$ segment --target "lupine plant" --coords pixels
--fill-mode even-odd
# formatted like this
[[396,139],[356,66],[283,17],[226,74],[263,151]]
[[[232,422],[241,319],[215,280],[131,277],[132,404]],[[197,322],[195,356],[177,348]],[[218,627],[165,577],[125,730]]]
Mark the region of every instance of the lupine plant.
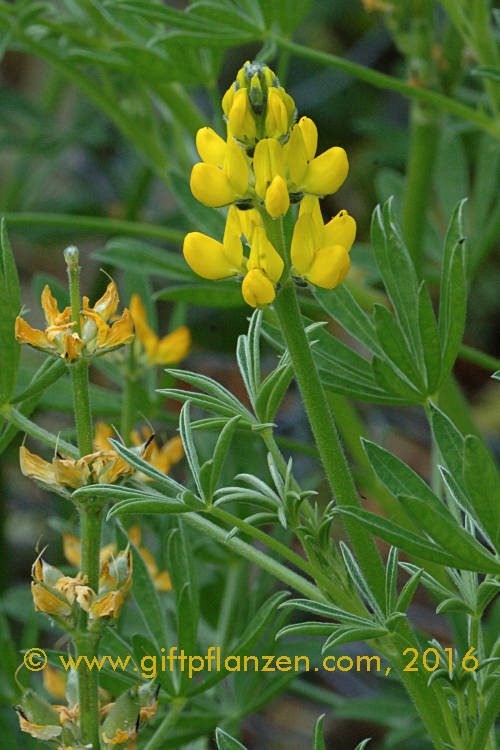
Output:
[[[197,2],[182,11],[156,0],[47,4],[25,1],[0,4],[3,46],[42,59],[56,71],[57,83],[45,114],[50,119],[61,81],[77,87],[116,128],[142,161],[122,218],[6,212],[1,227],[0,304],[2,450],[15,448],[20,474],[54,498],[52,526],[62,549],[34,538],[30,596],[7,591],[0,610],[2,694],[18,715],[5,720],[5,737],[16,746],[76,750],[109,748],[243,750],[270,746],[241,732],[246,719],[285,694],[314,701],[316,717],[307,746],[329,748],[323,715],[352,716],[381,725],[385,736],[331,747],[457,750],[497,750],[499,696],[500,478],[494,456],[474,422],[452,371],[458,357],[477,363],[499,381],[499,360],[463,344],[469,290],[475,273],[499,239],[500,106],[498,33],[489,2],[363,2],[363,12],[379,14],[407,68],[406,81],[291,41],[310,4],[220,0]],[[372,209],[368,243],[359,243],[355,202],[342,192],[358,169],[347,144],[321,146],[324,134],[286,83],[291,56],[343,72],[411,99],[409,149],[405,180],[390,168],[375,178],[379,204]],[[36,284],[45,321],[25,307],[13,231],[43,223],[58,227],[117,235],[94,255],[104,265],[96,282],[87,282],[89,259],[72,244],[58,254],[68,284],[47,277]],[[428,426],[432,468],[426,479],[368,434],[355,403],[399,413],[407,406]],[[210,310],[211,325],[224,333],[233,311],[243,311],[234,355],[238,386],[196,365],[196,326],[190,308]],[[324,678],[327,659],[353,659],[357,649],[367,665],[375,658],[382,666],[369,700],[341,697]],[[153,179],[163,180],[180,207],[172,222],[150,224],[136,220]],[[218,84],[225,47],[259,42],[255,58],[240,64],[222,96]],[[272,658],[293,661],[298,654],[313,666],[267,672],[240,669],[243,657]],[[420,596],[447,624],[447,637],[440,640],[415,619]],[[282,428],[291,399],[305,416],[307,436],[289,440]],[[211,649],[219,650],[222,668],[199,666]],[[38,419],[51,406],[67,415],[63,423]],[[9,618],[26,623],[21,638],[11,636]],[[188,670],[173,652],[199,659]],[[10,186],[15,198],[30,164]],[[163,240],[177,250],[153,246],[141,238]],[[472,173],[471,200],[459,191]],[[159,291],[149,277],[168,280]],[[468,163],[464,141],[476,158]]]

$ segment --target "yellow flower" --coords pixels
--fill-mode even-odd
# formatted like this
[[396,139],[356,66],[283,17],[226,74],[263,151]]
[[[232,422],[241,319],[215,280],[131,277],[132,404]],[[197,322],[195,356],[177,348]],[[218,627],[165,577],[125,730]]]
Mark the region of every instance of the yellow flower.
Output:
[[242,293],[246,303],[254,307],[261,307],[272,302],[275,297],[275,286],[281,277],[284,266],[284,262],[269,240],[263,227],[256,227],[253,233],[251,250],[247,265],[248,271],[243,281],[242,288]]
[[[212,148],[208,148],[209,163],[203,162],[195,164],[191,173],[190,185],[192,194],[203,204],[210,207],[220,207],[245,199],[248,188],[249,170],[247,157],[231,135],[226,144],[223,161],[220,167],[213,163],[216,158]],[[200,136],[201,143],[204,136]],[[205,148],[200,155],[205,152]]]
[[241,88],[234,93],[228,116],[228,125],[229,131],[233,137],[246,144],[254,144],[256,135],[256,124],[249,98],[247,88]]
[[291,249],[291,259],[294,267],[298,274],[314,284],[321,287],[331,289],[341,284],[348,272],[350,265],[349,252],[355,239],[356,225],[354,219],[345,211],[341,211],[329,222],[325,225],[322,218],[318,200],[314,198],[305,198],[302,203],[299,217],[294,228]]
[[62,733],[58,711],[44,698],[31,689],[27,689],[23,694],[20,705],[16,707],[20,727],[22,731],[28,733],[34,738],[46,741],[56,740]]
[[60,356],[68,362],[72,362],[80,357],[106,353],[131,341],[134,333],[132,321],[129,311],[125,309],[120,319],[108,326],[108,322],[116,311],[119,299],[115,283],[111,281],[103,295],[91,309],[88,298],[84,297],[80,318],[81,334],[73,330],[78,322],[71,319],[71,310],[68,306],[61,312],[47,284],[42,293],[41,302],[45,315],[47,325],[44,331],[34,329],[21,317],[16,317],[15,330],[16,339],[21,344],[28,344],[56,356]]
[[255,190],[258,196],[264,200],[267,212],[274,218],[284,215],[288,210],[290,204],[288,190],[285,180],[285,153],[280,143],[272,138],[266,138],[259,141],[255,149],[253,160],[253,165],[255,176]]
[[181,326],[171,333],[161,338],[148,326],[146,310],[139,294],[133,294],[130,303],[130,309],[135,329],[135,340],[145,352],[145,358],[151,366],[175,364],[179,362],[187,356],[191,345],[191,332],[186,326]]
[[57,700],[65,700],[66,694],[66,689],[67,675],[61,670],[55,669],[48,664],[47,664],[42,673],[43,686],[50,695],[53,698]]
[[[140,446],[147,443],[147,447],[143,457],[149,464],[163,473],[168,474],[173,464],[178,463],[184,456],[184,451],[181,436],[175,436],[169,440],[160,448],[155,439],[151,439],[153,434],[149,428],[141,431],[134,430],[130,436],[133,445]],[[146,481],[149,478],[145,477]]]
[[[81,565],[81,542],[79,538],[73,534],[69,533],[63,533],[63,553],[67,561],[75,568],[79,569]],[[116,545],[113,542],[101,548],[100,553],[100,562],[101,566],[112,557],[116,549]]]
[[112,449],[96,451],[79,459],[74,459],[61,455],[55,456],[50,463],[32,453],[23,444],[20,448],[20,467],[23,474],[28,477],[51,489],[60,490],[66,488],[74,490],[87,484],[98,483],[113,483],[123,476],[133,473],[133,468]]
[[[64,577],[60,570],[50,565],[38,557],[32,568],[32,582],[31,587],[35,610],[66,620],[72,615],[72,606],[74,599],[70,602],[63,591],[57,588],[57,585]],[[83,585],[84,579],[78,578],[74,578],[74,586]]]
[[189,266],[201,277],[212,280],[217,280],[245,273],[245,262],[241,237],[240,225],[235,218],[236,207],[231,207],[226,225],[222,243],[208,236],[198,232],[188,233],[184,239],[183,254]]
[[333,147],[315,157],[318,139],[316,126],[310,118],[302,117],[292,129],[289,141],[285,146],[290,180],[290,188],[292,192],[303,193],[322,196],[336,192],[346,179],[349,167],[346,152],[342,147]]
[[160,571],[156,562],[151,552],[146,548],[141,545],[141,540],[142,534],[139,526],[136,524],[129,529],[129,537],[139,552],[145,563],[156,589],[161,592],[167,592],[172,590],[172,583],[168,571]]

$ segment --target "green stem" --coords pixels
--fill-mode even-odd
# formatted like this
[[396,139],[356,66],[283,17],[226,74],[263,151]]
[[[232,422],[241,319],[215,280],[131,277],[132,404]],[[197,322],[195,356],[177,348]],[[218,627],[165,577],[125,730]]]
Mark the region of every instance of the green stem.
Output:
[[[274,304],[283,336],[293,363],[296,377],[324,468],[330,485],[338,505],[359,507],[359,501],[355,486],[341,444],[336,425],[323,389],[304,329],[294,285],[287,283],[277,297]],[[346,520],[346,526],[361,567],[369,584],[380,603],[384,603],[384,571],[380,557],[371,536],[357,524]]]
[[172,703],[171,709],[167,715],[163,720],[147,743],[144,747],[144,750],[159,750],[164,746],[164,742],[170,731],[175,725],[183,709],[186,702],[184,698],[176,698]]
[[402,231],[409,251],[413,259],[417,272],[421,266],[422,247],[426,226],[426,213],[430,196],[433,171],[439,137],[439,122],[436,114],[415,101],[411,108],[411,124],[409,153],[406,182],[403,199],[402,218]]
[[459,357],[475,364],[486,370],[493,371],[500,370],[500,359],[469,346],[462,344],[459,350]]
[[484,750],[489,734],[494,731],[494,725],[500,711],[500,680],[497,679],[489,696],[484,708],[481,713],[480,719],[473,734],[472,743],[469,747],[472,750]]
[[490,133],[500,140],[500,124],[490,117],[452,98],[428,89],[412,85],[392,76],[371,69],[335,55],[315,50],[293,42],[277,34],[271,33],[271,38],[281,47],[287,49],[298,56],[327,66],[334,67],[347,73],[376,87],[397,92],[403,95],[463,119],[474,124],[484,131]]
[[[99,584],[101,529],[103,508],[90,502],[80,506],[81,568],[90,588],[97,593]],[[89,393],[88,360],[81,358],[69,366],[71,377],[78,446],[80,457],[93,453],[93,432]],[[79,669],[78,675],[80,718],[80,738],[83,744],[87,744],[97,750],[100,746],[100,730],[98,697],[99,679],[98,672],[88,669]],[[72,320],[76,322],[74,330],[81,334],[80,310],[81,306],[79,283],[78,250],[72,246],[65,250],[65,255],[68,271]],[[78,657],[85,656],[92,660],[98,653],[99,636],[88,631],[88,614],[81,608],[78,625],[78,633],[74,640]]]
[[2,416],[19,430],[28,434],[34,438],[58,450],[72,458],[79,458],[79,451],[71,444],[42,428],[25,416],[13,406],[2,410]]
[[137,237],[146,237],[174,243],[182,242],[185,232],[167,227],[140,222],[89,216],[38,212],[7,212],[3,214],[9,227],[28,227],[33,226],[66,228],[72,231],[79,230],[104,234],[120,234]]
[[[286,559],[309,576],[313,578],[318,578],[318,571],[304,559],[272,536],[232,514],[217,507],[213,507],[210,512],[211,515],[232,527],[236,527],[241,531],[256,540],[262,543],[267,547]],[[321,579],[321,572],[319,576]]]
[[228,537],[228,531],[211,522],[206,518],[195,513],[184,513],[183,519],[202,533],[225,545],[229,549],[265,570],[276,578],[314,601],[326,603],[328,601],[321,591],[313,584],[256,548],[248,544],[237,537]]

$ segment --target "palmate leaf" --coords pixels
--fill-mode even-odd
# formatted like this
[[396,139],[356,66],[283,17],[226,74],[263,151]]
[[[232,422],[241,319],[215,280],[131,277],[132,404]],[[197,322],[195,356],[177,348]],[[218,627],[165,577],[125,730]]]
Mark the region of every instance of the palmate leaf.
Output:
[[322,654],[340,645],[357,641],[367,641],[371,639],[382,637],[388,634],[388,629],[382,626],[372,625],[364,627],[359,627],[343,626],[337,627],[325,642],[322,648]]
[[463,478],[470,501],[477,517],[498,550],[500,538],[500,480],[497,468],[488,450],[479,438],[473,435],[469,435],[465,438],[463,450]]
[[[96,259],[132,273],[151,274],[179,282],[195,282],[199,280],[189,268],[181,255],[133,238],[118,237],[108,241],[104,249],[94,254]],[[180,241],[184,235],[180,233]]]
[[172,286],[168,287],[157,292],[153,297],[157,300],[162,300],[176,302],[186,302],[192,305],[220,309],[229,309],[242,307],[244,303],[241,291],[241,283],[231,280],[225,280],[218,282],[212,282],[208,285],[197,283]]

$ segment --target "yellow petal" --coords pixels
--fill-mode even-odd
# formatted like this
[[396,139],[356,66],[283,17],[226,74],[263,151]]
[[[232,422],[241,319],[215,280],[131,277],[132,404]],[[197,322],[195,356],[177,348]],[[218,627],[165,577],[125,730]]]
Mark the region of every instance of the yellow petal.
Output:
[[134,324],[136,337],[143,346],[150,360],[153,361],[157,350],[159,340],[157,335],[150,327],[147,322],[146,309],[139,295],[134,293],[131,298],[130,307],[130,311]]
[[66,674],[60,670],[55,669],[48,664],[47,664],[42,672],[43,685],[51,697],[57,700],[65,701],[66,696]]
[[106,323],[113,316],[117,309],[119,301],[118,291],[115,282],[111,281],[108,285],[105,292],[99,300],[94,305],[93,309]]
[[49,485],[56,485],[56,480],[53,465],[44,460],[40,457],[32,453],[23,445],[19,449],[20,468],[23,475]]
[[254,232],[252,245],[247,267],[249,271],[253,269],[261,269],[272,282],[277,283],[281,277],[284,266],[283,260],[269,240],[263,227],[257,227]]
[[90,612],[91,603],[95,597],[95,593],[89,586],[80,585],[75,587],[75,594],[76,600],[81,609],[82,609],[86,612]]
[[80,568],[81,562],[81,542],[78,537],[70,533],[63,533],[63,553],[67,561],[76,568]]
[[128,309],[124,308],[121,318],[115,322],[109,327],[106,339],[103,343],[104,348],[110,349],[130,343],[132,341],[134,334],[134,328],[132,318]]
[[34,610],[61,617],[65,617],[70,615],[72,610],[68,602],[64,601],[46,588],[43,584],[34,582],[31,583],[31,588],[35,609]]
[[285,180],[280,175],[276,175],[267,190],[265,200],[266,209],[272,218],[276,218],[283,216],[287,213],[290,203],[287,186]]
[[123,594],[119,591],[111,591],[95,600],[89,607],[89,612],[92,617],[97,619],[105,616],[110,617],[117,618],[124,601]]
[[347,176],[349,166],[346,153],[344,149],[339,147],[332,147],[310,162],[306,175],[303,186],[304,191],[316,195],[326,195],[334,193],[343,183]]
[[220,167],[223,165],[226,149],[226,143],[211,127],[203,127],[197,131],[196,138],[196,146],[200,157],[203,162]]
[[90,471],[86,463],[79,461],[78,462],[72,459],[63,459],[56,457],[53,461],[53,466],[55,478],[58,484],[76,489],[85,485],[89,479]]
[[172,582],[168,571],[163,571],[156,576],[155,575],[154,582],[155,588],[160,592],[168,592],[172,590]]
[[139,524],[135,524],[129,529],[128,534],[130,539],[135,546],[139,547],[141,542],[142,534]]
[[342,210],[324,226],[324,234],[325,242],[329,245],[341,245],[349,252],[354,242],[356,234],[356,223],[353,217],[350,216],[346,210]]
[[316,252],[312,263],[305,277],[312,283],[320,287],[328,289],[333,289],[342,283],[348,273],[350,266],[350,256],[346,249],[339,245],[322,248]]
[[284,176],[285,162],[285,154],[281,145],[277,140],[270,138],[266,138],[259,141],[255,149],[253,160],[253,164],[255,175],[255,189],[258,195],[264,199],[269,186],[276,175]]
[[68,362],[72,362],[80,357],[83,344],[83,342],[77,333],[64,333],[62,341],[63,350],[60,356]]
[[20,728],[23,732],[27,733],[36,739],[47,741],[53,740],[60,736],[63,730],[61,726],[53,725],[39,725],[29,721],[22,713],[20,710],[17,710]]
[[28,344],[34,347],[48,351],[53,351],[55,347],[51,343],[44,332],[33,328],[21,317],[17,317],[15,323],[15,337],[19,344]]
[[271,87],[268,91],[267,103],[265,121],[265,135],[272,138],[278,138],[286,134],[288,130],[288,121],[289,121],[287,109],[283,100],[279,93],[277,88]]
[[251,243],[253,235],[254,229],[259,226],[262,226],[262,221],[259,213],[257,209],[241,210],[235,208],[239,215],[240,229],[240,235],[243,234],[249,244]]
[[114,434],[113,430],[111,426],[99,420],[95,425],[93,442],[95,450],[105,450],[107,451],[113,449],[108,439],[113,438]]
[[180,461],[184,456],[184,449],[181,437],[180,436],[176,436],[171,439],[162,447],[162,451],[164,451],[168,456],[170,462],[174,464]]
[[232,105],[234,99],[235,91],[235,83],[233,82],[222,97],[222,109],[225,115],[228,115]]
[[[227,257],[224,246],[212,238],[198,232],[191,232],[186,235],[183,246],[183,253],[187,263],[192,268],[195,273],[204,278],[212,280],[216,280],[231,276],[237,275],[242,272],[241,266],[238,267],[232,260]],[[243,251],[241,247],[241,258],[243,255]]]
[[293,233],[291,247],[291,261],[298,274],[302,276],[306,274],[312,263],[317,247],[315,242],[314,223],[311,214],[304,214],[296,221]]
[[191,345],[191,331],[185,326],[181,326],[171,333],[160,339],[156,352],[155,359],[155,363],[160,364],[174,364],[179,362],[187,356]]
[[239,140],[246,142],[254,142],[256,135],[256,125],[255,120],[248,96],[248,92],[246,88],[240,88],[235,92],[229,112],[228,117],[228,122],[230,130],[233,136]]
[[290,178],[298,190],[302,184],[306,174],[308,163],[308,158],[302,130],[298,124],[292,128],[290,138],[288,142],[284,147]]
[[54,298],[48,285],[45,285],[41,297],[41,303],[48,326],[51,326],[57,324],[60,314],[56,299]]
[[227,145],[224,163],[224,171],[230,184],[236,195],[241,198],[246,194],[248,189],[249,169],[247,159],[242,148],[240,148],[234,138],[230,138]]
[[314,158],[317,147],[318,135],[317,128],[313,120],[307,117],[303,117],[298,121],[298,126],[301,130],[304,141],[305,148],[306,150],[307,160],[310,161]]
[[258,267],[249,271],[244,277],[242,285],[242,294],[246,303],[253,307],[261,307],[272,302],[275,297],[275,291],[274,286],[267,276]]
[[233,202],[237,196],[225,172],[211,164],[199,163],[194,165],[191,173],[190,184],[191,191],[195,198],[203,204],[210,207],[219,207],[227,205]]

